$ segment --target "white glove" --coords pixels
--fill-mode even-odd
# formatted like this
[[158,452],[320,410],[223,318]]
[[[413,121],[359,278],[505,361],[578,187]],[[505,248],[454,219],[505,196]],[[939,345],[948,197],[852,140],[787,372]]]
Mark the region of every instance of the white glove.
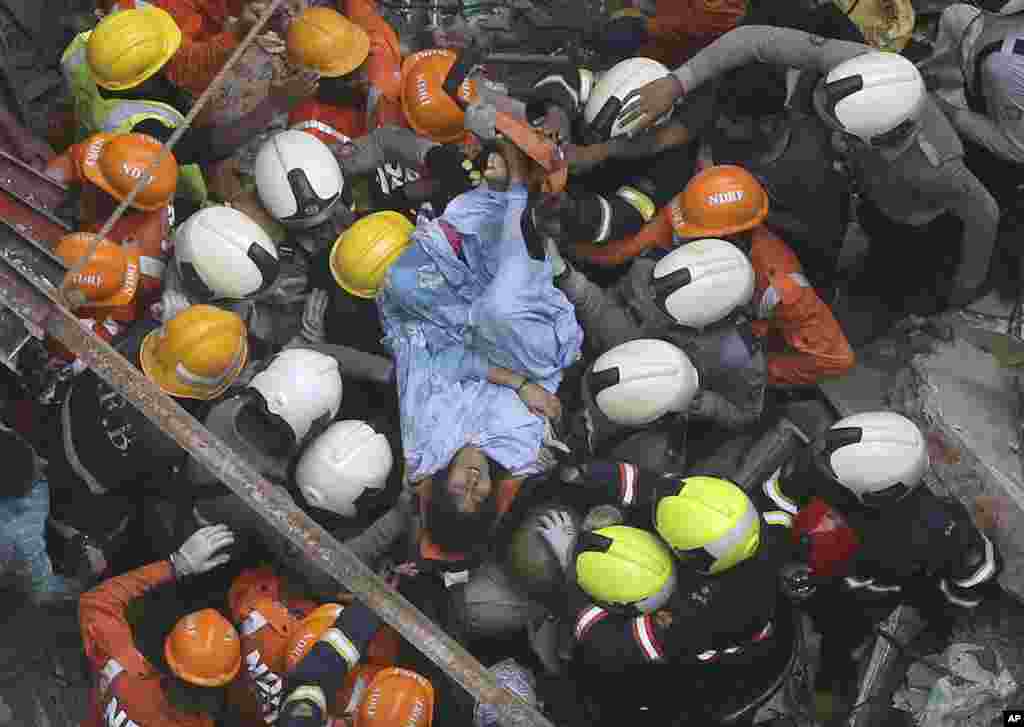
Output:
[[191,303],[185,294],[177,290],[169,289],[165,288],[161,297],[161,322],[166,323],[178,314],[191,306]]
[[230,561],[230,554],[223,551],[235,543],[235,536],[227,526],[222,524],[202,528],[189,537],[176,553],[171,555],[171,561],[178,578],[205,573]]
[[538,534],[544,539],[558,558],[563,571],[567,571],[570,557],[578,535],[578,531],[572,517],[566,511],[557,511],[543,515],[539,519]]
[[556,450],[567,455],[571,455],[571,449],[563,442],[558,439],[552,424],[551,418],[545,417],[545,428],[543,438],[543,445],[552,450]]
[[464,127],[484,141],[494,140],[496,136],[496,115],[497,109],[492,104],[474,103],[466,109]]
[[302,318],[301,334],[303,339],[309,343],[316,344],[324,343],[326,339],[326,315],[329,298],[328,291],[321,289],[316,289],[310,293],[305,306]]

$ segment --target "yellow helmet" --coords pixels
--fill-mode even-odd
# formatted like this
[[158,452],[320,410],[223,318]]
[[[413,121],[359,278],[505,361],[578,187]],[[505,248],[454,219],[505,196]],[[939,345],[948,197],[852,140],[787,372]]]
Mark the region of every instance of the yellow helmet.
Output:
[[630,608],[642,613],[648,613],[662,607],[674,591],[676,580],[673,559],[670,551],[660,539],[645,529],[616,525],[581,534],[575,550],[575,574],[578,585],[599,604],[613,607]]
[[247,360],[248,346],[246,325],[237,314],[207,305],[194,305],[184,310],[158,329],[148,334],[142,342],[140,360],[143,372],[167,394],[178,397],[205,400],[214,399],[227,389],[240,373]]
[[333,276],[340,287],[352,295],[363,298],[375,298],[389,267],[410,244],[410,236],[414,227],[408,219],[399,213],[390,211],[373,213],[356,222],[337,239],[331,251],[330,265]]
[[151,4],[136,8],[117,12],[108,15],[97,25],[88,38],[86,52],[87,62],[97,85],[115,91],[132,88],[139,85],[158,72],[177,51],[182,41],[181,31],[172,16],[164,10]]
[[725,571],[755,554],[759,545],[760,529],[760,516],[750,498],[736,485],[724,479],[702,476],[684,478],[677,494],[662,498],[655,507],[655,525],[658,532],[673,550],[678,558],[702,573],[715,574]]
[[290,24],[287,35],[287,52],[289,60],[293,65],[315,72],[324,77],[339,77],[350,73],[360,66],[368,56],[370,40],[364,29],[346,18],[334,9],[326,7],[312,7],[305,10]]

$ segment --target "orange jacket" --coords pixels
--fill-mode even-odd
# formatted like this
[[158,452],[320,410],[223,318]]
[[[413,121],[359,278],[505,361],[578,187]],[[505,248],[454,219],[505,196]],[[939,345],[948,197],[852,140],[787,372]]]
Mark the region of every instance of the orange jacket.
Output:
[[723,34],[736,27],[746,12],[746,0],[657,0],[655,15],[648,20],[647,28],[650,39],[635,55],[659,60],[671,69],[682,64],[697,52]]
[[369,55],[365,63],[372,94],[376,99],[371,99],[369,128],[374,129],[380,126],[391,125],[407,126],[401,107],[401,65],[402,59],[398,35],[378,11],[375,0],[338,0],[339,10],[350,20],[364,29],[370,40]]
[[291,111],[288,117],[288,128],[305,131],[314,135],[326,143],[337,143],[359,138],[368,134],[365,111],[355,107],[342,107],[322,102],[316,99],[309,99]]
[[81,727],[120,727],[132,723],[149,727],[212,727],[214,723],[210,717],[181,713],[169,704],[161,685],[162,675],[135,646],[130,626],[125,617],[125,609],[131,601],[153,588],[173,580],[173,573],[169,561],[159,561],[106,581],[82,596],[79,602],[80,621],[85,653],[98,677],[98,683],[90,695],[90,709]]
[[754,334],[768,339],[768,384],[773,385],[814,385],[824,378],[842,375],[855,365],[855,356],[841,328],[828,305],[821,300],[804,275],[799,259],[783,240],[763,225],[754,230],[750,256],[755,275],[754,303],[760,320],[754,322]]

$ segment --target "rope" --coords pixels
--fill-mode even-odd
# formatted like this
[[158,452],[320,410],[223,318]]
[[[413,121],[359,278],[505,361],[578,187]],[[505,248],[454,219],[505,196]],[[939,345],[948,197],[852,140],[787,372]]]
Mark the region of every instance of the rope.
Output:
[[190,126],[214,93],[222,83],[227,74],[238,61],[278,8],[283,4],[284,0],[272,0],[271,4],[235,50],[204,92],[194,104],[183,122],[162,146],[160,152],[147,168],[130,193],[119,205],[90,242],[87,252],[71,269],[64,278],[60,292],[73,311],[86,302],[84,294],[76,288],[68,289],[69,281],[82,271],[94,255],[100,243],[124,214],[140,192],[152,179],[152,174],[171,151]]

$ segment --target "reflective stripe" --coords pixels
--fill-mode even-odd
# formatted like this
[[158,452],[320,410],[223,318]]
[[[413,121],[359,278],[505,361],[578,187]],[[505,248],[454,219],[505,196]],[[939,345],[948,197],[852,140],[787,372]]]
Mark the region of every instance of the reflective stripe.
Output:
[[663,660],[663,654],[655,636],[651,617],[649,614],[633,619],[632,628],[634,638],[639,646],[645,657],[650,662],[659,662]]
[[798,284],[801,288],[810,288],[811,286],[810,282],[804,274],[799,272],[792,272],[788,274],[788,277]]
[[799,508],[794,502],[788,499],[782,491],[779,485],[779,480],[782,468],[780,466],[764,484],[762,488],[765,495],[774,503],[786,512],[794,515],[798,513]]
[[608,612],[601,608],[596,606],[590,606],[582,611],[576,622],[575,631],[575,637],[578,642],[583,640],[587,633],[595,624],[608,615]]
[[874,582],[874,578],[865,579],[861,580],[851,576],[846,576],[844,580],[845,585],[852,590],[858,590],[866,587]]
[[304,700],[313,702],[319,706],[322,711],[326,712],[327,706],[325,695],[320,687],[311,685],[304,685],[295,689],[286,699],[283,706],[295,701]]
[[981,535],[985,542],[985,561],[974,574],[963,580],[953,580],[954,585],[963,588],[970,588],[978,585],[988,580],[995,573],[996,565],[994,547],[991,541],[983,534]]
[[165,262],[161,259],[147,256],[140,256],[140,268],[142,275],[152,278],[162,279],[166,268]]
[[320,641],[327,643],[345,660],[348,665],[349,669],[353,669],[358,664],[360,657],[360,653],[356,646],[337,628],[331,628],[321,637]]
[[952,593],[945,578],[940,581],[940,588],[943,593],[949,602],[955,605],[965,608],[973,608],[979,605],[982,599],[973,600],[971,599],[962,598]]
[[243,622],[239,629],[241,636],[246,637],[255,633],[268,624],[267,620],[260,612],[253,610],[250,614]]
[[716,650],[709,650],[704,652],[697,654],[697,658],[699,661],[706,662],[711,661],[717,658],[719,652]]
[[624,186],[618,189],[616,194],[639,212],[646,223],[654,217],[656,210],[656,206],[653,200],[647,195],[632,187]]
[[877,585],[872,582],[865,587],[869,592],[878,593],[894,593],[902,590],[902,586],[898,585]]
[[103,123],[102,131],[111,132],[123,132],[122,126],[129,123],[133,126],[139,121],[134,121],[134,117],[155,118],[161,121],[170,128],[176,128],[184,123],[185,119],[178,111],[171,106],[159,102],[126,100],[118,103],[112,107]]
[[773,626],[773,622],[769,621],[766,625],[758,634],[753,637],[752,641],[755,643],[762,641],[768,638],[772,635],[774,630]]
[[636,480],[637,474],[635,466],[628,463],[620,463],[619,467],[620,471],[621,495],[623,505],[630,505],[634,503],[636,498]]
[[178,379],[183,382],[193,386],[215,389],[223,385],[238,369],[245,347],[240,345],[232,360],[221,375],[214,377],[201,376],[190,371],[180,361],[175,368],[175,372]]
[[793,517],[787,512],[777,510],[763,513],[763,518],[766,523],[770,525],[776,525],[791,528],[793,523]]
[[351,139],[334,128],[327,124],[318,120],[305,120],[291,127],[292,130],[298,130],[302,131],[311,130],[318,131],[334,138],[344,144],[351,143]]
[[541,79],[534,84],[534,90],[538,89],[546,85],[553,85],[558,86],[565,90],[571,97],[576,108],[580,106],[580,97],[578,92],[570,86],[563,76],[557,74],[555,75],[547,76]]
[[601,221],[598,233],[594,242],[606,242],[610,233],[611,223],[611,216],[612,212],[610,204],[604,197],[598,195],[597,198],[601,207]]

